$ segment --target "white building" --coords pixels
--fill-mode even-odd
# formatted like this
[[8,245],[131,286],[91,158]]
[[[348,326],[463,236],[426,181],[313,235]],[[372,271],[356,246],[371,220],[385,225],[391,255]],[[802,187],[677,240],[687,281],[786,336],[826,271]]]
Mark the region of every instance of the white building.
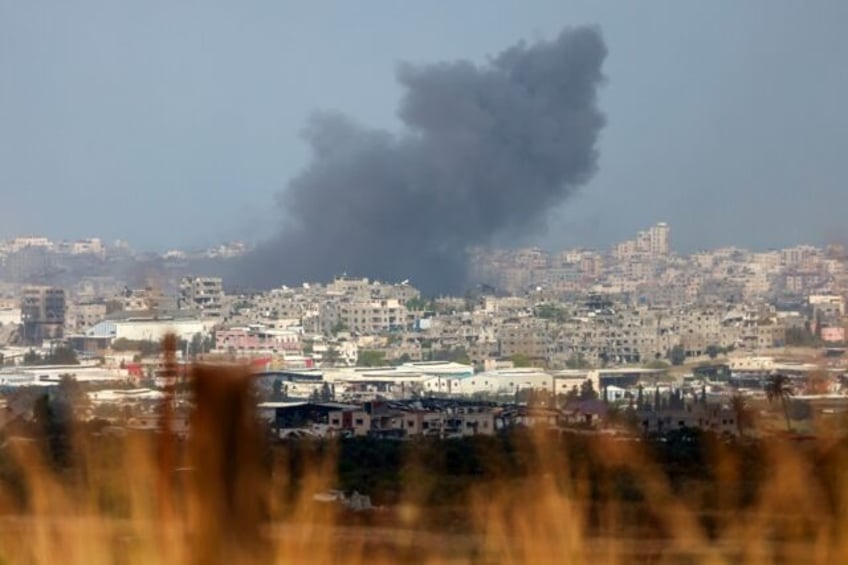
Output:
[[21,323],[21,310],[19,307],[11,305],[4,305],[0,304],[0,325],[5,325],[9,324],[16,325]]
[[112,337],[116,339],[125,339],[133,341],[160,341],[167,335],[173,333],[179,338],[189,340],[196,334],[206,336],[213,326],[212,322],[195,318],[188,318],[178,319],[171,317],[131,317],[126,319],[114,320],[106,320],[97,324],[86,332],[86,336],[97,337]]
[[83,255],[88,254],[103,257],[105,254],[105,248],[99,238],[91,238],[74,241],[70,246],[70,252],[74,255]]

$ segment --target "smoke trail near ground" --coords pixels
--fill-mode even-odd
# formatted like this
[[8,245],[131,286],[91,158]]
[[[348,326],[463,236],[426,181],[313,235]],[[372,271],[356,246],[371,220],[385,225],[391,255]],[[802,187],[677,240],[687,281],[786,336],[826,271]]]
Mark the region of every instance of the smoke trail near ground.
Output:
[[326,280],[342,272],[390,281],[408,280],[430,293],[460,290],[466,277],[465,253],[468,246],[484,244],[497,234],[521,234],[543,226],[546,213],[589,179],[597,167],[596,141],[605,119],[596,106],[596,92],[603,79],[601,67],[607,51],[597,28],[582,27],[564,30],[555,40],[512,46],[482,66],[465,61],[418,66],[400,65],[396,78],[406,89],[398,111],[406,129],[398,134],[366,128],[341,115],[322,113],[312,117],[304,134],[314,153],[311,162],[278,198],[287,221],[277,236],[261,245],[239,266],[237,279],[252,285],[269,286],[305,280]]

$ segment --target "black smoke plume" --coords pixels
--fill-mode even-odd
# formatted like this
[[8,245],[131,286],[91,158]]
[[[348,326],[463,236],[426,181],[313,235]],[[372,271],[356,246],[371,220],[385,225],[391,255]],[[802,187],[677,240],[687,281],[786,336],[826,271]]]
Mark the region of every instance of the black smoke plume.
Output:
[[461,290],[466,277],[466,251],[469,246],[485,244],[496,234],[522,234],[543,225],[547,212],[589,179],[597,168],[596,142],[605,119],[597,107],[597,89],[603,81],[601,67],[607,51],[598,29],[582,27],[564,30],[555,40],[512,46],[483,66],[464,61],[418,66],[403,64],[397,70],[397,79],[406,89],[398,111],[406,130],[396,134],[363,127],[338,114],[313,115],[304,134],[313,151],[312,161],[278,198],[286,219],[280,234],[257,248],[239,267],[241,281],[254,286],[272,286],[309,280],[327,280],[342,272],[393,282],[407,279],[429,293]]

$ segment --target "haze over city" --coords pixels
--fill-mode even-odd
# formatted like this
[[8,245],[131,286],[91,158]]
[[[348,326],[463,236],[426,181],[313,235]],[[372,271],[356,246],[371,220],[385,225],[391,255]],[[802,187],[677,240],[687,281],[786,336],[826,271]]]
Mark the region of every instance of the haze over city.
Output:
[[529,44],[554,40],[563,28],[584,24],[598,27],[607,51],[597,103],[607,122],[599,136],[597,173],[549,211],[546,232],[542,214],[525,229],[499,236],[497,245],[540,244],[547,247],[606,246],[659,219],[675,225],[674,245],[680,252],[731,244],[763,249],[805,242],[819,244],[846,239],[841,213],[848,202],[843,151],[848,89],[840,55],[848,50],[845,3],[727,2],[692,4],[664,2],[626,6],[588,2],[542,2],[527,4],[472,2],[450,7],[377,2],[367,5],[282,6],[270,3],[237,10],[207,3],[182,6],[156,1],[130,8],[107,2],[60,4],[4,3],[0,8],[0,182],[5,200],[0,213],[0,238],[29,233],[69,239],[92,236],[128,240],[139,248],[201,247],[230,238],[262,242],[292,222],[275,202],[310,163],[309,144],[300,136],[315,111],[339,112],[363,127],[406,133],[397,112],[406,87],[396,80],[397,64],[425,65],[464,60],[480,66],[523,39]]
[[251,3],[82,0],[72,3],[0,1],[0,518],[0,563],[347,564],[844,563],[848,548],[848,250],[846,170],[848,5],[845,1],[540,1]]

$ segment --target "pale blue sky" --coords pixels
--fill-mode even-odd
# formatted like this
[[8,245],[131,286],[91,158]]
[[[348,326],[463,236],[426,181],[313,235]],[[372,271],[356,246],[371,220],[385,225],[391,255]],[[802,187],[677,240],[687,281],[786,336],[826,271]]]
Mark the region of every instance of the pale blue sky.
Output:
[[71,238],[93,235],[126,239],[140,248],[199,246],[234,238],[257,238],[272,231],[280,220],[274,197],[306,162],[307,149],[298,135],[312,110],[338,110],[369,126],[397,128],[395,66],[398,61],[426,62],[464,58],[479,62],[521,39],[551,38],[564,26],[591,23],[601,26],[609,51],[600,103],[609,120],[601,139],[600,173],[560,210],[552,211],[547,236],[535,240],[551,247],[606,245],[658,220],[671,222],[675,246],[684,251],[733,243],[759,248],[848,238],[848,154],[848,71],[848,2],[841,1],[493,2],[283,2],[79,1],[0,0],[0,238],[26,233]]

